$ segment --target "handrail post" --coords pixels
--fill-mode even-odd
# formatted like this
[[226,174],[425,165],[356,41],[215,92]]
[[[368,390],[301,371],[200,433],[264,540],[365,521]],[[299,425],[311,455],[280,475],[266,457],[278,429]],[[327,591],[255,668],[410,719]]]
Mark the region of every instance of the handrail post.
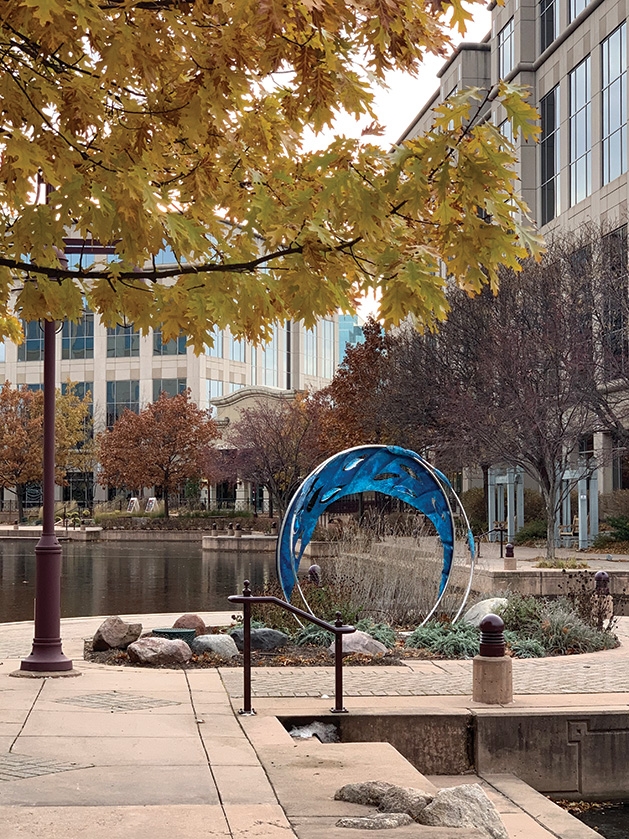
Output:
[[[251,602],[248,600],[243,600],[243,676],[244,674],[243,707],[239,713],[242,715],[254,715],[255,713],[251,705]],[[246,598],[250,598],[252,594],[249,580],[245,580],[242,595]]]
[[[331,713],[348,713],[343,704],[343,678],[342,667],[343,645],[342,632],[335,631],[335,707],[331,709]],[[336,615],[335,627],[339,628],[343,626],[343,622],[341,617],[341,613],[337,610]]]

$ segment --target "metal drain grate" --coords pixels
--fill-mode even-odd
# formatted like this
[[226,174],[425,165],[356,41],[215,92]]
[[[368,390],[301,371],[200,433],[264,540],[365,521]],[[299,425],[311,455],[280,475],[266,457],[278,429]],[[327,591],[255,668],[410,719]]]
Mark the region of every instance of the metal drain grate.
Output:
[[56,699],[55,702],[99,710],[116,711],[122,712],[140,710],[148,710],[161,707],[180,705],[179,702],[111,691],[102,693]]
[[52,760],[47,760],[12,754],[1,754],[0,759],[0,782],[26,779],[39,776],[59,773],[79,769],[92,768],[94,764],[81,764],[72,762],[62,763]]

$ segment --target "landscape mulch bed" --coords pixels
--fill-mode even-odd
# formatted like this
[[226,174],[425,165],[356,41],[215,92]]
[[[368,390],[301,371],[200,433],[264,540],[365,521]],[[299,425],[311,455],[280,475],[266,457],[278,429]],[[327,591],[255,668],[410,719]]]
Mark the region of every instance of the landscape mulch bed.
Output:
[[[326,648],[310,646],[287,646],[273,652],[265,652],[251,651],[251,664],[255,667],[290,667],[303,666],[318,667],[334,665],[334,657]],[[410,649],[399,647],[381,656],[354,654],[344,656],[343,661],[344,666],[404,666],[404,659],[431,659],[438,658],[426,650]],[[127,653],[121,650],[111,650],[100,652],[92,651],[92,640],[86,640],[84,647],[84,659],[92,662],[116,666],[143,666],[131,662]],[[206,653],[199,656],[194,654],[185,667],[192,668],[243,667],[243,655],[239,654],[230,660]]]

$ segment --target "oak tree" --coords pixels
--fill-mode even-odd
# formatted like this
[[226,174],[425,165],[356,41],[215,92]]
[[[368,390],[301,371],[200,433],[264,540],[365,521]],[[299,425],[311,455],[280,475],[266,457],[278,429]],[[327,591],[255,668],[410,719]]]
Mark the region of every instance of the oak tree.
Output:
[[[22,520],[25,488],[26,484],[41,481],[43,473],[43,392],[30,390],[25,387],[14,387],[6,380],[0,389],[0,487],[15,490],[18,508],[18,519]],[[70,392],[63,394],[57,390],[55,424],[56,446],[56,484],[64,484],[67,467],[71,465],[73,452],[84,437],[84,424],[88,411],[87,401]]]
[[189,480],[203,477],[203,465],[206,459],[206,450],[218,435],[216,425],[207,412],[199,409],[190,399],[190,391],[172,396],[162,393],[157,401],[149,405],[137,415],[127,409],[112,427],[97,438],[100,464],[99,482],[105,486],[133,489],[155,486],[162,496],[165,515],[169,517],[169,500],[171,495]]
[[[500,264],[517,271],[521,257],[540,250],[513,180],[514,148],[483,115],[482,95],[477,89],[456,94],[436,109],[433,129],[391,152],[371,143],[336,137],[323,151],[304,148],[304,133],[329,128],[338,112],[372,116],[373,84],[381,83],[392,68],[416,72],[427,52],[446,56],[454,29],[463,34],[474,0],[354,0],[303,0],[282,4],[259,0],[5,0],[0,17],[0,335],[19,340],[19,319],[79,319],[86,301],[109,327],[124,319],[141,329],[160,328],[165,341],[186,333],[198,351],[211,340],[212,326],[229,326],[236,337],[263,338],[271,323],[283,319],[312,320],[339,310],[352,311],[365,291],[378,290],[383,321],[394,324],[410,312],[426,323],[444,318],[448,308],[440,266],[462,287],[474,294],[486,285],[496,288]],[[516,86],[501,83],[497,95],[518,136],[534,137],[536,115]],[[70,240],[85,251],[63,267],[57,250]]]
[[319,405],[305,393],[298,393],[293,400],[287,397],[270,400],[260,399],[255,407],[243,410],[238,421],[233,426],[226,439],[236,452],[233,462],[234,476],[265,487],[280,518],[284,515],[289,502],[302,481],[323,459],[327,452],[322,434]]

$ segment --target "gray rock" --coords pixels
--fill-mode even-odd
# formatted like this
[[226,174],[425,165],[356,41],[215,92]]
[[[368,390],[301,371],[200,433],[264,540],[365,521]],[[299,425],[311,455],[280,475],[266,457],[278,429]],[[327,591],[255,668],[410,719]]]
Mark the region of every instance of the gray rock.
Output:
[[489,614],[495,614],[497,610],[509,603],[507,599],[502,597],[493,597],[479,602],[466,611],[462,619],[466,622],[474,626],[478,627],[482,619]]
[[233,639],[230,635],[222,634],[206,634],[197,636],[192,642],[191,646],[194,653],[198,654],[209,653],[220,656],[226,659],[232,658],[238,654],[238,649]]
[[378,807],[379,811],[385,813],[407,813],[414,821],[418,821],[420,814],[433,799],[434,795],[419,789],[394,786],[384,795]]
[[[357,630],[356,632],[342,636],[343,651],[343,655],[354,653],[368,655],[382,655],[388,651],[385,645],[371,637],[368,633]],[[333,642],[328,649],[334,655],[335,646]]]
[[335,792],[334,799],[347,802],[372,806],[379,806],[386,794],[391,790],[395,788],[395,785],[382,781],[369,781],[367,782],[346,784]]
[[435,796],[432,802],[425,807],[421,812],[418,819],[419,823],[432,826],[474,828],[481,829],[490,839],[509,839],[508,834],[495,807],[478,784],[469,784],[456,787],[442,789]]
[[109,649],[126,649],[130,644],[138,639],[142,631],[142,624],[130,624],[124,621],[118,616],[110,616],[100,625],[95,634],[93,640],[93,649],[96,651],[105,651]]
[[414,823],[412,818],[407,813],[387,813],[364,817],[344,817],[339,819],[336,823],[336,827],[374,830],[391,829]]
[[[291,639],[285,634],[276,630],[265,628],[251,630],[251,649],[261,651],[272,651],[287,645]],[[242,651],[244,647],[244,630],[241,628],[236,628],[230,634],[236,645],[238,650]]]
[[156,637],[150,637],[141,639],[129,645],[127,652],[132,663],[146,664],[157,666],[176,666],[186,663],[191,658],[192,650],[185,641],[179,639],[173,640]]

